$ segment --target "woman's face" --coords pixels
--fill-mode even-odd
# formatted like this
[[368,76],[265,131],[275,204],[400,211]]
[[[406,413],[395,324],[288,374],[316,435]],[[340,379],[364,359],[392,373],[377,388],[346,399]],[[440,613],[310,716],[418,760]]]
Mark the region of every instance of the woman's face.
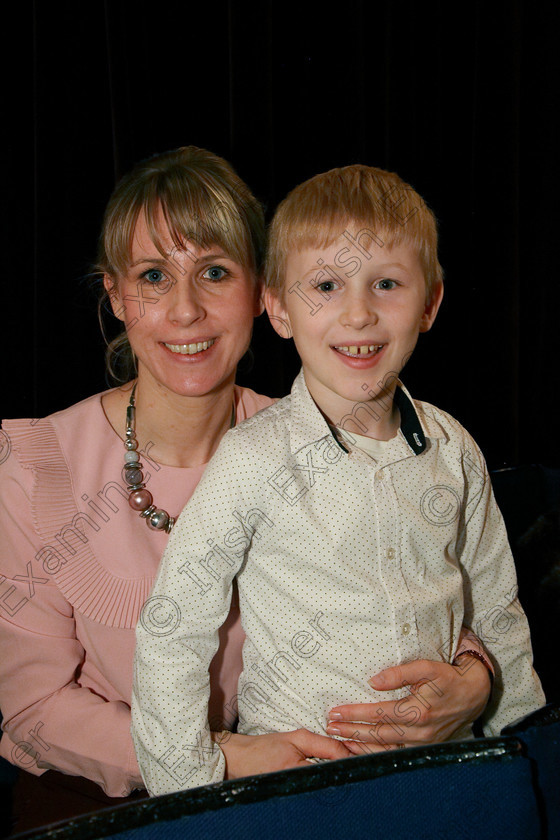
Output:
[[178,250],[172,240],[165,222],[161,220],[158,233],[166,253],[164,258],[151,240],[143,212],[135,227],[130,264],[126,275],[119,278],[118,285],[114,287],[109,277],[104,278],[115,315],[124,322],[132,349],[137,358],[139,381],[147,380],[176,394],[187,396],[200,396],[218,392],[233,383],[237,364],[249,346],[254,317],[262,312],[261,289],[249,271],[226,255],[218,245],[211,245],[206,250],[189,241],[184,250]]

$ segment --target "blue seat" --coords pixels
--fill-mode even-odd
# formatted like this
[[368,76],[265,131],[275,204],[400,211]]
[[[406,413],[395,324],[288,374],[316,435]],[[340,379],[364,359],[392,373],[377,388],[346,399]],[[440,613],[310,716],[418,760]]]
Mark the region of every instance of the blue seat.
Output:
[[560,703],[551,703],[503,730],[503,733],[517,738],[523,743],[528,758],[533,762],[534,780],[537,792],[537,798],[543,821],[543,836],[555,840],[560,839]]
[[346,840],[405,840],[436,840],[444,838],[482,840],[506,837],[510,840],[530,840],[542,837],[538,809],[531,778],[531,765],[517,739],[509,737],[448,743],[338,761],[217,784],[122,806],[55,826],[31,836],[37,840],[94,840],[111,837],[115,840],[173,840],[180,837],[190,840],[267,840],[271,838],[297,838],[303,840],[329,840],[336,837]]

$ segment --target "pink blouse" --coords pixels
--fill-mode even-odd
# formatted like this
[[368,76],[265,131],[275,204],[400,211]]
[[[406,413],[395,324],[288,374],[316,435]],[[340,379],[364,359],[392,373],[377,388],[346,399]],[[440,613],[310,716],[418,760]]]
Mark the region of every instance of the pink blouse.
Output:
[[[126,796],[136,787],[143,787],[130,736],[130,705],[135,626],[150,590],[168,535],[149,529],[129,507],[122,473],[124,445],[107,420],[98,394],[44,420],[5,420],[0,473],[0,697],[4,734],[0,741],[0,755],[35,775],[51,768],[88,778],[99,784],[109,796]],[[196,486],[205,467],[181,468],[159,465],[149,459],[149,443],[142,453],[145,480],[156,504],[177,517]],[[209,713],[212,721],[221,716],[221,702],[234,696],[241,667],[242,630],[239,621],[229,619],[221,630],[224,644],[212,666],[215,706]],[[235,387],[237,421],[243,420],[273,401],[250,390]]]

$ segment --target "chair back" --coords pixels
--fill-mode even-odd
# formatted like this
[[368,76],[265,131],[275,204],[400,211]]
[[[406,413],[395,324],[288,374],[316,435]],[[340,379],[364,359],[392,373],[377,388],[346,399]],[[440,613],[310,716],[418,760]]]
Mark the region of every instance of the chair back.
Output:
[[523,743],[527,755],[533,764],[534,777],[539,807],[543,821],[544,836],[554,840],[560,839],[560,703],[551,703],[524,718],[520,721],[504,729],[503,733],[517,738]]
[[513,738],[496,738],[434,745],[348,759],[217,784],[143,801],[91,815],[34,835],[34,840],[97,840],[104,837],[116,840],[209,840],[276,840],[282,838],[317,840],[340,838],[347,840],[411,840],[476,840],[506,837],[510,840],[537,840],[541,835],[537,803],[532,785],[530,761],[523,755],[520,742]]

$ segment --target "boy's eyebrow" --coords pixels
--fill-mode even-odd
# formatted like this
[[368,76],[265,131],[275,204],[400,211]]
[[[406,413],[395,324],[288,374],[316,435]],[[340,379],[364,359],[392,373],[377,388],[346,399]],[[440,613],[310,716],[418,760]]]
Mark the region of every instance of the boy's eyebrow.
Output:
[[[301,276],[306,277],[309,275],[313,275],[320,271],[326,271],[330,270],[334,273],[340,272],[344,273],[343,269],[345,268],[346,263],[340,266],[335,264],[326,263],[318,264],[317,263]],[[384,271],[390,269],[398,268],[403,270],[407,270],[406,266],[398,262],[386,262],[375,266],[377,271]],[[365,262],[365,266],[369,263]]]
[[408,267],[398,262],[387,262],[389,263],[384,263],[376,267],[380,269],[380,270],[394,268],[399,268],[404,270],[408,269],[406,268]]
[[306,277],[308,275],[315,274],[320,271],[328,270],[329,269],[336,273],[336,269],[341,267],[325,263],[324,263],[320,265],[318,263],[312,268],[303,273],[303,277]]

